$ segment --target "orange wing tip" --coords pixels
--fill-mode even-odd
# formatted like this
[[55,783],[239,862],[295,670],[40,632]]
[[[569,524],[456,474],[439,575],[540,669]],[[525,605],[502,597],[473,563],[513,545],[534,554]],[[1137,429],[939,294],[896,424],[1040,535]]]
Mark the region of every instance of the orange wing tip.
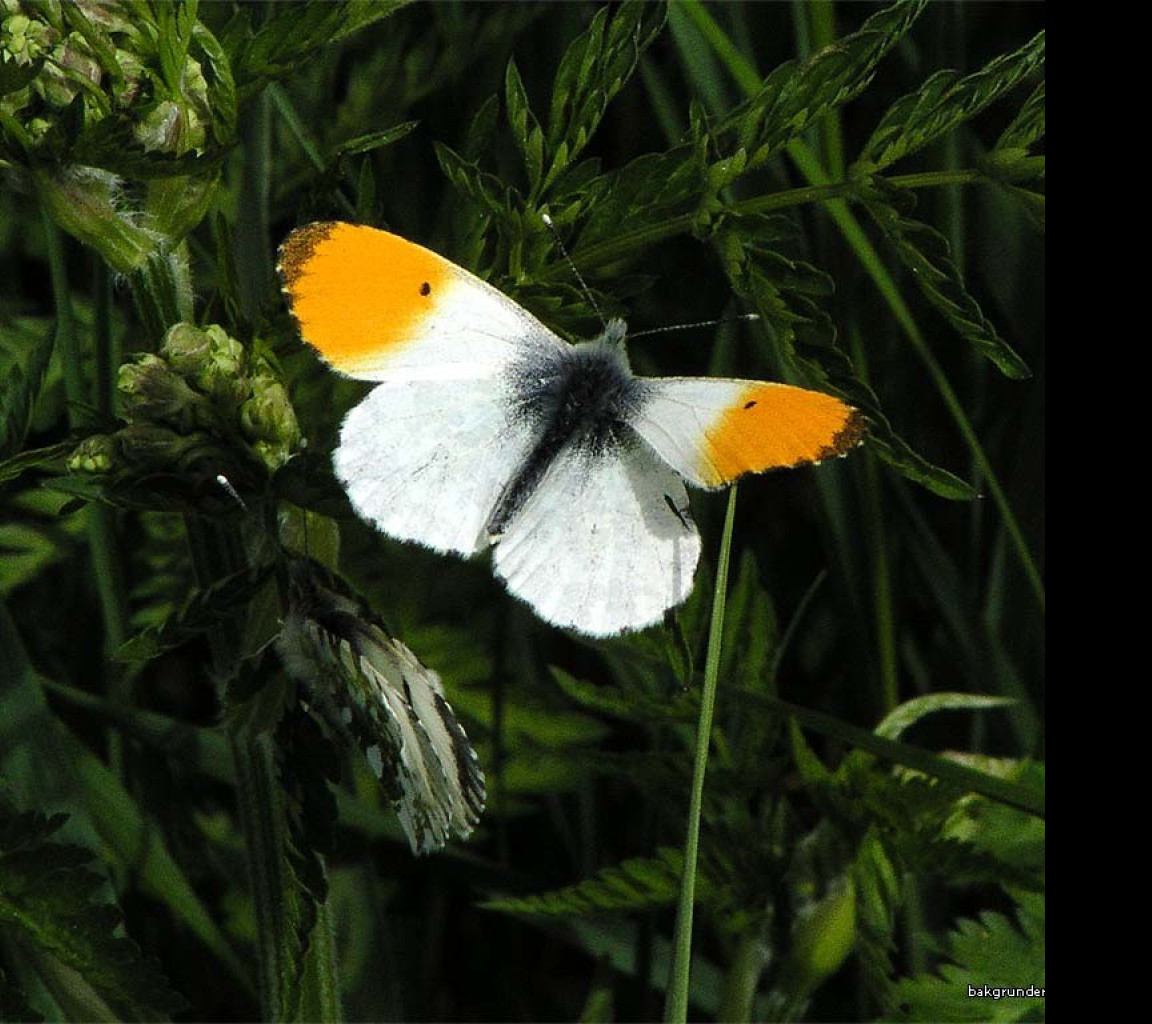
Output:
[[277,268],[281,276],[284,287],[290,291],[305,271],[305,267],[313,257],[318,246],[324,241],[340,226],[338,222],[316,222],[296,229],[287,237],[280,247]]
[[743,391],[735,402],[720,415],[707,434],[702,475],[712,487],[721,486],[745,474],[819,463],[829,458],[843,456],[863,441],[867,423],[860,411],[831,395],[780,384],[753,384]]
[[425,325],[444,299],[444,286],[452,280],[453,266],[430,250],[383,230],[341,222],[319,222],[294,230],[281,246],[279,267],[288,301],[305,341],[312,345],[329,364],[342,373],[370,378],[386,369],[401,349],[425,341]]

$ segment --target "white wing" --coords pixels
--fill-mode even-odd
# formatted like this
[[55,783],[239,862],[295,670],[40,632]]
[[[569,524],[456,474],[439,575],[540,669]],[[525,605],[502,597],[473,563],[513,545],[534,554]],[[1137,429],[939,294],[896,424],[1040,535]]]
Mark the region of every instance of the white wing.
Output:
[[347,415],[334,456],[335,469],[357,513],[388,535],[443,551],[468,555],[487,547],[486,521],[501,493],[528,455],[536,438],[528,420],[518,416],[514,398],[499,378],[467,381],[399,381],[380,384]]
[[544,620],[597,637],[650,626],[690,594],[700,551],[700,539],[691,517],[686,492],[681,478],[641,442],[616,453],[594,454],[573,445],[561,452],[507,529],[494,550],[494,570],[512,593],[529,603]]
[[792,467],[845,454],[863,439],[864,421],[858,411],[834,396],[789,385],[759,381],[710,378],[642,378],[644,401],[632,425],[664,461],[694,485],[706,488],[722,487],[743,474]]

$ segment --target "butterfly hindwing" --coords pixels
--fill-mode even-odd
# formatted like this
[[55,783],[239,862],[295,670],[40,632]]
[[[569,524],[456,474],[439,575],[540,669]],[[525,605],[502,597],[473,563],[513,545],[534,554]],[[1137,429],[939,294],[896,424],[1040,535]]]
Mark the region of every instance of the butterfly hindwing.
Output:
[[499,380],[457,381],[449,385],[431,381],[381,383],[347,415],[334,456],[335,470],[358,514],[392,537],[419,543],[436,550],[469,555],[488,546],[485,523],[502,490],[531,450],[535,436],[505,396]]
[[636,440],[613,451],[594,452],[576,445],[563,449],[499,540],[494,553],[494,569],[511,593],[528,602],[547,621],[592,635],[608,635],[652,625],[689,595],[700,552],[700,538],[690,514],[686,492],[681,478],[644,445]]

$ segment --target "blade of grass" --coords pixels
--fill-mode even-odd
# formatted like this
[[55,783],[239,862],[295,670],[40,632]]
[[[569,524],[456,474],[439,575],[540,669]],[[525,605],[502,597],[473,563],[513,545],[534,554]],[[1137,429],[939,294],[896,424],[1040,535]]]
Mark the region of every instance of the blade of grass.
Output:
[[718,681],[730,552],[736,505],[737,489],[735,484],[730,490],[718,561],[699,719],[696,736],[696,748],[684,853],[684,867],[673,942],[674,948],[664,1020],[670,1024],[687,1021],[689,997],[693,914],[703,792],[712,728],[712,721]]

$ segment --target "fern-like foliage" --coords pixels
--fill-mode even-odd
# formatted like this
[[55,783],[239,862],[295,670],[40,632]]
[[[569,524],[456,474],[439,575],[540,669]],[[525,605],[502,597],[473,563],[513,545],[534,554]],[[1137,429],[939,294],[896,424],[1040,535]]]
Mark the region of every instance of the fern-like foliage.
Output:
[[120,934],[121,911],[106,900],[103,876],[92,869],[93,856],[88,850],[52,840],[67,816],[46,817],[34,812],[20,812],[0,793],[0,923],[9,939],[17,943],[52,981],[50,985],[56,997],[91,1019],[142,1021],[166,1019],[185,1004],[168,986],[155,961],[142,953],[134,942]]
[[[683,860],[680,851],[664,848],[651,858],[633,858],[607,868],[572,886],[519,898],[505,897],[486,900],[482,905],[486,909],[515,914],[565,917],[624,912],[671,905],[677,896],[683,869]],[[697,883],[703,900],[706,896]]]

